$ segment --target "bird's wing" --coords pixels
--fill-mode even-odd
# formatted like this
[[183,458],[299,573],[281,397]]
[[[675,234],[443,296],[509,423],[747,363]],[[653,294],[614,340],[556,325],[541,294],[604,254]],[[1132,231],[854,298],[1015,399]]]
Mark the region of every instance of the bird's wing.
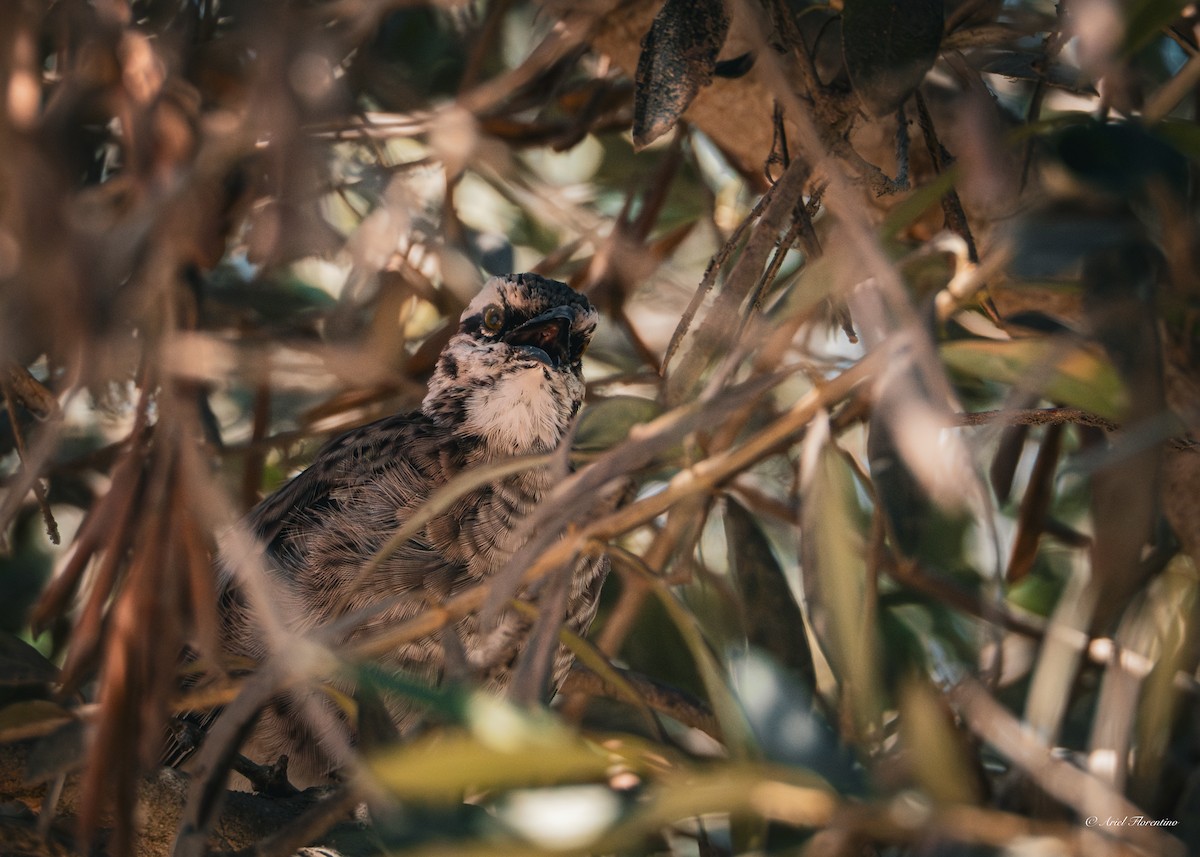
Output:
[[[392,416],[352,430],[330,440],[319,451],[306,469],[261,502],[248,514],[247,521],[251,530],[262,542],[270,547],[299,527],[307,525],[315,514],[335,505],[337,495],[347,487],[370,479],[373,473],[418,447],[429,445],[429,421],[419,413]],[[422,486],[414,484],[414,490],[419,492]]]
[[[445,433],[421,413],[391,416],[340,436],[325,444],[305,471],[259,504],[247,517],[248,528],[263,543],[272,568],[286,588],[299,600],[303,626],[319,625],[332,618],[337,601],[346,601],[347,588],[356,591],[342,606],[353,608],[422,589],[435,599],[450,588],[466,571],[449,544],[420,534],[393,549],[368,580],[360,579],[362,569],[382,549],[392,535],[462,463],[455,449],[446,445]],[[407,598],[404,604],[389,612],[393,621],[422,608],[422,599]]]

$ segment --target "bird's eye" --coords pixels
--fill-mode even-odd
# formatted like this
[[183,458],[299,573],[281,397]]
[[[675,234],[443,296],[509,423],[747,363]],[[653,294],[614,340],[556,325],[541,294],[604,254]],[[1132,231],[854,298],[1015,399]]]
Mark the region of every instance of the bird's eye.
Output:
[[495,332],[499,331],[503,327],[504,321],[504,315],[503,310],[498,306],[493,304],[487,306],[484,310],[482,316],[482,320],[485,327],[489,330]]

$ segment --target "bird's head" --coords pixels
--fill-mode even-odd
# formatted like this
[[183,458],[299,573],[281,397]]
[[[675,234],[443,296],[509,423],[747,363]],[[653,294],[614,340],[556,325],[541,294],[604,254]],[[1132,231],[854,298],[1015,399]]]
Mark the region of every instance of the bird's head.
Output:
[[587,298],[560,282],[527,273],[492,277],[462,313],[458,330],[441,353],[421,409],[431,418],[451,428],[455,434],[478,437],[501,454],[546,451],[557,446],[583,401],[584,388],[580,361],[597,324],[598,314]]

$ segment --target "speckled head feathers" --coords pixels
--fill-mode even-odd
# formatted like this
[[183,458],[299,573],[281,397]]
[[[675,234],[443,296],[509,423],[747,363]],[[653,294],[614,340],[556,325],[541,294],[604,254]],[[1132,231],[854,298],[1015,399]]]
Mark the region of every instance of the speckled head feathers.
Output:
[[595,329],[599,316],[587,298],[563,283],[526,273],[491,278],[463,312],[458,330],[442,352],[422,408],[427,415],[462,435],[474,436],[503,454],[549,450],[557,446],[582,402],[584,389],[580,361]]
[[567,309],[572,315],[571,332],[582,350],[590,339],[599,317],[587,298],[564,283],[529,273],[491,278],[460,316],[460,332],[487,335],[497,332],[484,325],[488,307],[498,307],[503,315],[504,327],[500,332],[510,331],[534,318],[554,309]]

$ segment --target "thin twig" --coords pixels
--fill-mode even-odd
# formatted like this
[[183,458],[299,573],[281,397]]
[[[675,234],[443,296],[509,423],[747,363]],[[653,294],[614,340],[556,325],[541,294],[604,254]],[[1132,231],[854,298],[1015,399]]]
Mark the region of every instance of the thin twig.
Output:
[[[677,474],[664,490],[609,513],[556,539],[559,528],[546,526],[547,541],[530,552],[520,550],[509,564],[520,572],[516,588],[507,581],[506,569],[482,584],[478,584],[401,623],[362,637],[346,647],[345,654],[352,661],[371,657],[393,650],[398,646],[434,634],[452,622],[478,610],[489,599],[498,600],[552,572],[582,552],[588,544],[607,541],[646,524],[686,498],[705,495],[756,462],[780,450],[798,436],[818,412],[845,398],[872,376],[889,357],[887,348],[877,348],[856,364],[821,387],[813,389],[784,414],[736,448],[708,458]],[[575,510],[571,502],[560,504]],[[492,592],[502,582],[503,589]]]
[[[368,577],[377,572],[392,555],[436,516],[446,511],[459,498],[497,480],[513,476],[553,464],[556,457],[551,453],[542,455],[529,455],[505,459],[474,467],[457,475],[433,493],[409,519],[393,533],[339,593],[332,615],[342,614],[348,607],[353,597]],[[359,621],[358,614],[354,613],[335,624],[339,626]]]
[[732,254],[745,233],[754,221],[758,219],[769,202],[775,186],[773,185],[759,199],[748,214],[738,225],[719,251],[713,257],[708,264],[697,289],[683,313],[669,342],[661,363],[664,371],[677,351],[703,301],[715,284],[718,272]]
[[359,791],[343,783],[312,806],[292,823],[250,847],[237,852],[237,857],[289,857],[327,832],[336,824],[350,817],[361,798]]
[[250,448],[243,462],[242,494],[241,498],[243,509],[249,509],[258,502],[268,447],[259,445],[268,435],[270,419],[271,392],[268,384],[260,383],[256,388],[253,408],[251,436],[248,442]]
[[1010,409],[960,413],[955,415],[956,423],[962,426],[979,426],[996,424],[1037,426],[1047,425],[1076,424],[1099,428],[1109,432],[1117,431],[1118,426],[1111,421],[1090,412],[1078,408],[1066,407],[1053,407],[1040,409]]
[[802,193],[810,171],[805,161],[796,157],[770,191],[771,198],[738,259],[696,333],[696,342],[682,357],[668,378],[668,397],[674,401],[680,401],[694,394],[696,385],[711,359],[725,350],[736,333],[733,320],[761,277],[770,253],[777,245],[780,234],[792,222],[795,206],[803,204]]
[[193,769],[193,779],[181,818],[173,857],[202,857],[208,853],[209,831],[218,818],[226,796],[225,780],[239,749],[251,733],[262,708],[279,689],[283,677],[266,665],[245,682],[236,700],[228,706],[216,720],[198,754]]
[[954,609],[986,621],[996,626],[1032,639],[1041,639],[1045,634],[1044,620],[1040,620],[1036,617],[1024,617],[1012,612],[1005,605],[983,600],[978,592],[947,577],[935,574],[910,562],[898,562],[885,557],[882,568],[892,579],[910,589],[933,598]]
[[[721,740],[721,732],[718,720],[708,706],[694,696],[676,688],[665,685],[650,678],[628,670],[619,670],[622,677],[632,686],[651,709],[672,718],[685,725],[702,731],[717,740]],[[622,699],[621,695],[604,679],[590,670],[575,668],[569,673],[560,691],[565,694],[579,694]]]
[[[937,174],[941,174],[952,165],[953,160],[940,142],[933,124],[933,119],[919,90],[914,93],[914,99],[917,107],[919,124],[927,150]],[[956,190],[952,187],[942,196],[942,205],[946,224],[951,230],[960,235],[967,244],[969,260],[973,263],[978,263],[979,258],[976,244],[967,219],[966,213]]]
[[[1047,794],[1074,810],[1082,817],[1106,817],[1146,818],[1150,816],[1099,779],[1051,753],[1051,748],[1037,742],[1021,722],[995,699],[974,679],[966,678],[950,689],[948,697],[969,729],[1023,771]],[[1182,842],[1160,833],[1153,828],[1134,825],[1104,826],[1105,834],[1145,848],[1150,853],[1183,857],[1185,850]]]

